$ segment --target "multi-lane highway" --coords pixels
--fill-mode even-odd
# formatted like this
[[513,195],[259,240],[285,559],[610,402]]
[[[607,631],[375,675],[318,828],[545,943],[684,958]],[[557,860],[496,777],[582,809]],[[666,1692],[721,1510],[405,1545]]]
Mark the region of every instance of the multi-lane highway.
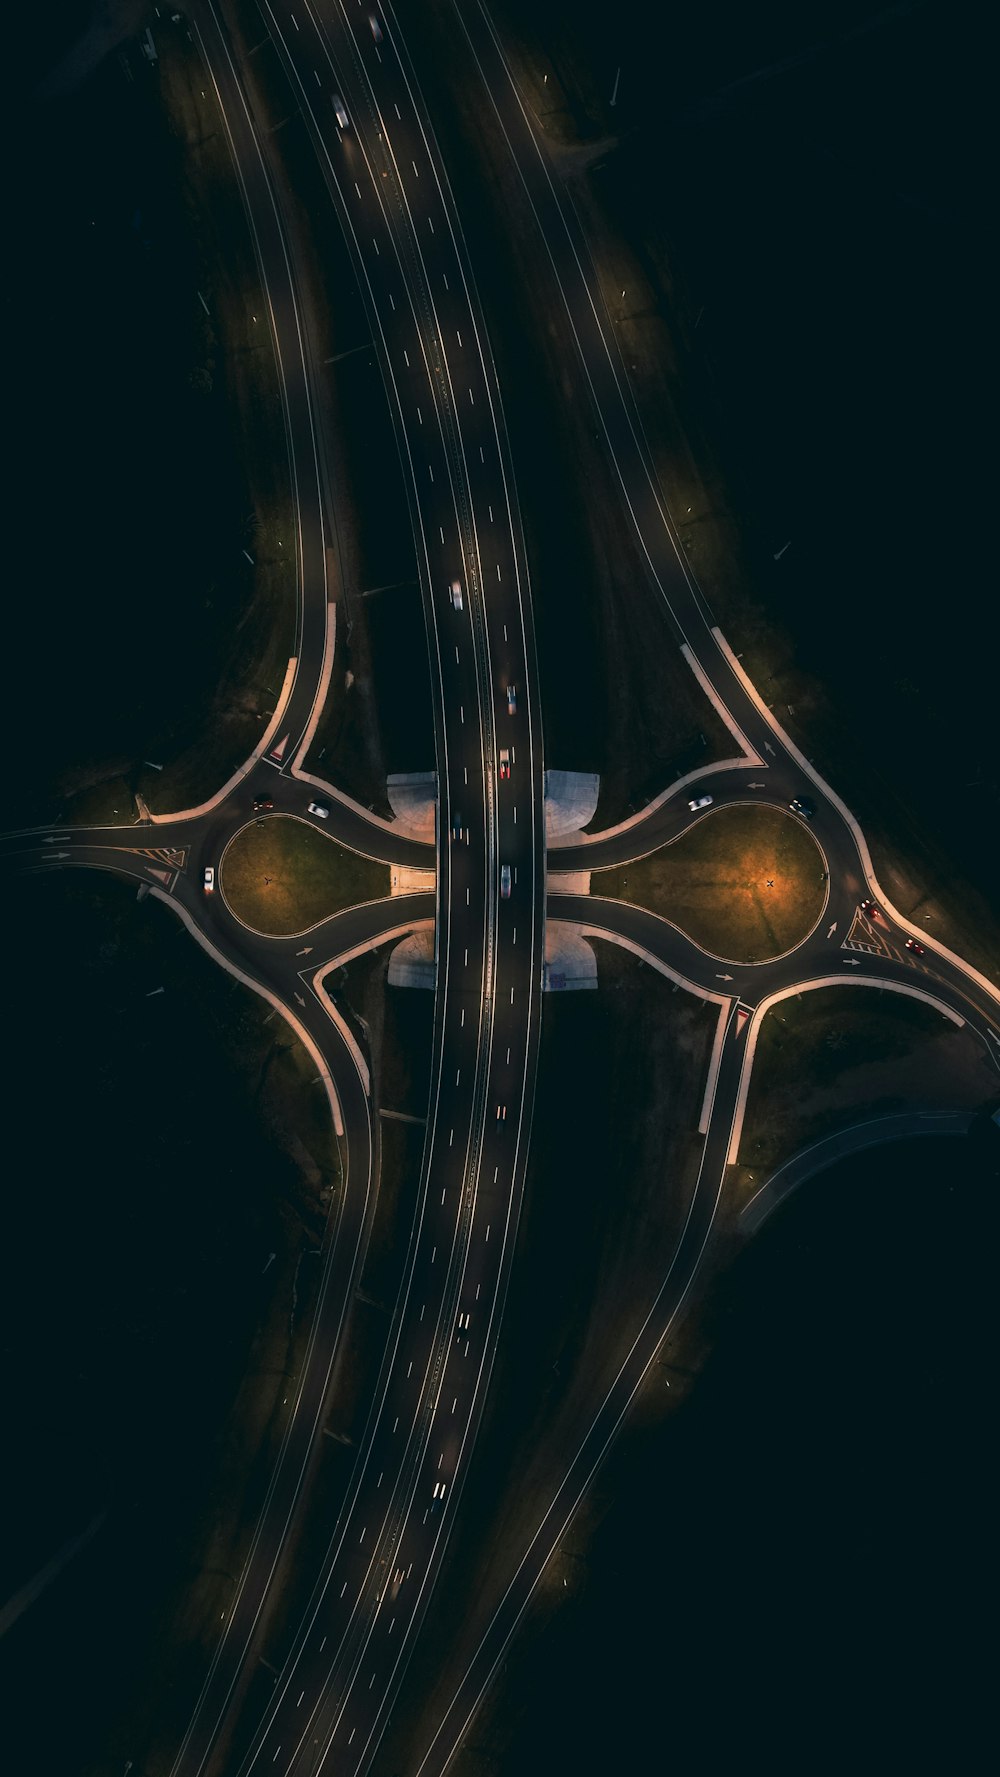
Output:
[[[435,848],[375,817],[307,771],[308,745],[329,686],[335,617],[326,572],[332,501],[318,439],[322,376],[299,294],[295,238],[284,221],[269,163],[269,124],[245,44],[211,0],[198,0],[190,43],[214,89],[253,230],[281,378],[296,505],[299,614],[295,652],[270,729],[247,767],[205,807],[125,829],[62,828],[7,836],[1,853],[13,868],[105,867],[154,888],[223,964],[280,1005],[317,1058],[343,1142],[346,1180],[326,1242],[323,1287],[275,1472],[234,1597],[173,1765],[174,1777],[258,1771],[357,1773],[370,1767],[414,1645],[459,1503],[496,1352],[524,1181],[537,1060],[546,905],[540,708],[527,567],[497,381],[460,222],[395,16],[335,0],[261,0],[262,15],[304,119],[353,260],[383,374],[408,497],[428,637],[438,786]],[[766,965],[744,965],[707,955],[667,921],[626,903],[555,893],[547,912],[626,942],[718,1007],[719,1033],[700,1119],[705,1148],[681,1241],[652,1309],[611,1387],[554,1470],[528,1547],[510,1551],[507,1589],[482,1599],[461,1648],[442,1649],[452,1701],[413,1753],[412,1770],[444,1771],[549,1559],[672,1322],[690,1296],[738,1138],[757,1026],[770,997],[844,976],[927,993],[948,1015],[968,1021],[1000,1064],[1000,1003],[994,985],[928,939],[921,955],[904,948],[912,929],[881,896],[860,827],[780,728],[724,641],[678,547],[575,217],[567,208],[486,9],[472,0],[455,16],[538,225],[538,248],[548,265],[652,587],[668,608],[677,644],[733,735],[731,759],[666,792],[637,820],[553,847],[550,869],[585,872],[648,854],[692,823],[687,799],[706,783],[717,806],[809,796],[828,881],[823,916],[802,946]],[[365,1248],[377,1183],[371,1086],[364,1054],[322,984],[333,960],[434,920],[438,961],[431,1091],[417,1205],[375,1395],[345,1497],[265,1709],[251,1721],[243,1708],[292,1524],[310,1507],[306,1479]],[[318,825],[355,850],[388,863],[436,869],[436,889],[345,910],[302,935],[277,941],[249,930],[202,880],[263,799],[299,818],[317,796],[331,811]],[[880,914],[858,914],[865,896],[881,901]]]
[[[420,1205],[378,1389],[350,1488],[301,1631],[243,1763],[314,1770],[331,1746],[344,1769],[363,1766],[407,1656],[458,1496],[492,1361],[524,1170],[537,1038],[543,920],[540,737],[527,579],[496,385],[453,209],[391,41],[375,42],[364,16],[333,15],[321,30],[313,13],[268,12],[271,32],[305,115],[355,262],[381,360],[410,498],[431,656],[439,784],[438,977],[433,1078]],[[238,1684],[247,1640],[241,1626],[217,1660],[174,1768],[194,1772],[209,1764]],[[201,34],[227,116],[240,114],[234,64],[219,25],[207,8]],[[500,747],[511,751],[510,776],[498,774]]]

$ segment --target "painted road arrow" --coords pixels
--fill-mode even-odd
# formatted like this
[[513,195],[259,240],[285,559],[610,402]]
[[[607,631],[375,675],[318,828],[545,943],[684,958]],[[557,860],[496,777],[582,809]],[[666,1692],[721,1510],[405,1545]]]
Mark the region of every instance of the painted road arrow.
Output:
[[296,953],[296,956],[300,956],[310,954],[313,948],[314,947],[308,946]]
[[830,926],[827,935],[828,939],[832,938],[837,929],[838,921],[833,921]]
[[715,978],[725,981],[731,981],[735,978],[730,974],[717,974]]
[[305,1007],[306,1003],[305,999],[297,992],[295,992],[294,996],[300,1006]]
[[853,958],[845,958],[841,961],[847,966],[861,966],[859,959]]
[[747,787],[751,789],[760,789],[766,787],[765,783],[761,782],[750,782]]
[[765,741],[764,744],[765,751],[769,752],[774,758],[775,754],[775,749],[769,743]]

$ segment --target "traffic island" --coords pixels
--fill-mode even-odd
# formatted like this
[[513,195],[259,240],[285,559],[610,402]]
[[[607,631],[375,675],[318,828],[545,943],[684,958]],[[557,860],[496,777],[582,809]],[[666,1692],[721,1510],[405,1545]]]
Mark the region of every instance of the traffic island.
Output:
[[760,963],[786,953],[805,940],[821,915],[827,890],[824,856],[804,823],[781,810],[758,804],[714,810],[673,842],[646,857],[613,869],[591,873],[591,894],[632,902],[669,920],[713,956],[737,963]]
[[276,815],[251,823],[235,836],[223,855],[219,884],[232,913],[255,931],[270,936],[290,936],[304,931],[345,908],[390,895],[390,867],[349,850],[312,825],[294,817]]

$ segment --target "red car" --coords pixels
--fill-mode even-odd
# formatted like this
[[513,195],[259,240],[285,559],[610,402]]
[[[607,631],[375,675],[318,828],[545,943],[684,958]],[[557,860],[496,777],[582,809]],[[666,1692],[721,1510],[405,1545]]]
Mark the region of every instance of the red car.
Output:
[[910,937],[905,940],[905,948],[918,956],[923,956],[925,953],[925,946],[915,938]]
[[869,898],[865,898],[860,903],[860,912],[871,920],[877,920],[882,917],[880,909],[874,901]]
[[500,750],[499,757],[499,775],[501,780],[509,780],[510,776],[510,749],[505,748]]

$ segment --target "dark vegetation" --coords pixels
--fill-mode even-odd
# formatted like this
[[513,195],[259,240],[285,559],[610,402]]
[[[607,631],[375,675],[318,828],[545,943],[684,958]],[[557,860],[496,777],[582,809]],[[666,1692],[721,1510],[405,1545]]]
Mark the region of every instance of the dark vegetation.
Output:
[[[0,1306],[9,1459],[5,1468],[0,1594],[5,1602],[96,1517],[98,1534],[2,1638],[6,1735],[17,1767],[46,1715],[40,1772],[82,1772],[109,1728],[122,1735],[135,1682],[164,1659],[166,1625],[228,1582],[223,1572],[205,1579],[196,1554],[224,1506],[231,1537],[219,1566],[229,1569],[241,1507],[253,1496],[255,1469],[288,1353],[292,1281],[301,1254],[318,1245],[339,1170],[326,1102],[297,1061],[291,1033],[266,1005],[219,971],[166,909],[110,878],[80,871],[21,879],[4,890],[4,929],[19,933],[4,962],[12,1041],[4,1064],[8,1106],[17,1106],[18,1137],[8,1137]],[[254,1388],[240,1427],[222,1433],[250,1363]],[[200,1625],[189,1614],[173,1660],[196,1647]],[[54,1670],[60,1673],[61,1708],[46,1709]],[[257,1425],[233,1474],[231,1446]],[[307,1313],[309,1273],[300,1279],[298,1315]]]
[[557,1767],[593,1777],[612,1771],[813,1771],[976,1768],[990,1743],[987,1601],[993,1577],[986,1530],[998,1481],[992,1427],[983,1405],[990,1392],[995,1342],[990,1255],[996,1242],[1000,1143],[991,1129],[949,1145],[947,1170],[933,1141],[853,1158],[798,1193],[719,1283],[707,1315],[714,1354],[683,1406],[663,1424],[627,1432],[606,1481],[613,1503],[586,1552],[583,1587],[558,1618],[513,1655],[496,1701],[455,1768],[465,1777],[539,1777]]

